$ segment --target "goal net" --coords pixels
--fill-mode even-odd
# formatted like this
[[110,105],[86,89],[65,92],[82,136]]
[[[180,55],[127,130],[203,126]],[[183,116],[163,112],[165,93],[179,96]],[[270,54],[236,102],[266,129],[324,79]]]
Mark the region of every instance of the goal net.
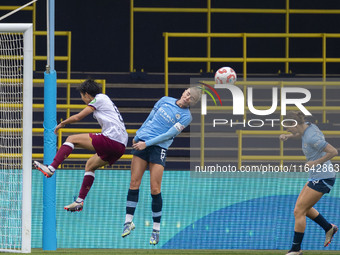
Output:
[[0,139],[0,252],[16,252],[31,253],[31,199],[32,143],[32,24],[0,24]]

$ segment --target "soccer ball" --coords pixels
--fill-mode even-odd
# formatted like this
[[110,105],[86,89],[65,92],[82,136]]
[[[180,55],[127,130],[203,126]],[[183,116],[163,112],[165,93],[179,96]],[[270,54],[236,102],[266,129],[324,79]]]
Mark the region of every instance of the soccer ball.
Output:
[[235,72],[232,68],[228,67],[223,67],[219,69],[218,69],[216,73],[215,74],[215,83],[218,84],[233,84],[236,82],[237,78],[237,76]]

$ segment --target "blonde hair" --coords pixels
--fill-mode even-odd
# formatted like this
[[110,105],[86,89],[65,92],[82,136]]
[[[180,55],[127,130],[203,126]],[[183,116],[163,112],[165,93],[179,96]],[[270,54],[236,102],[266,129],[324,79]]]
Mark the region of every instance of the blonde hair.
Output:
[[191,95],[193,99],[190,103],[191,106],[195,105],[200,99],[201,97],[201,90],[199,88],[195,87],[191,87],[189,88],[190,90],[190,95]]
[[286,118],[288,119],[292,119],[296,121],[298,125],[301,125],[305,123],[305,115],[300,111],[290,111],[286,114]]

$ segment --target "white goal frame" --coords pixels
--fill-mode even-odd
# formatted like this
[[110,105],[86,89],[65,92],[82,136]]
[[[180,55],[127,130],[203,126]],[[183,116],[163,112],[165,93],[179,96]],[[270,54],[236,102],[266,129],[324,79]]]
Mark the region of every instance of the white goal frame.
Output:
[[24,51],[23,49],[24,54],[23,63],[24,67],[23,76],[23,120],[22,163],[23,168],[22,201],[22,235],[21,250],[0,249],[0,252],[31,253],[31,194],[32,172],[32,107],[33,95],[32,91],[33,83],[33,27],[31,23],[4,23],[0,25],[0,33],[23,33]]

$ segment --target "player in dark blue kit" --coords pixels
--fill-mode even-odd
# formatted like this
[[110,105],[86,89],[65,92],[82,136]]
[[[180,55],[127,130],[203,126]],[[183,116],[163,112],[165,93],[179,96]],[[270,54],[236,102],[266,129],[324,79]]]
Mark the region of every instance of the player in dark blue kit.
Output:
[[330,143],[326,142],[323,134],[317,126],[308,122],[305,122],[303,113],[299,112],[288,112],[287,119],[292,119],[297,122],[297,126],[285,128],[292,134],[284,134],[280,135],[280,139],[284,141],[292,137],[302,137],[302,149],[307,159],[306,167],[309,171],[309,177],[308,181],[300,193],[295,205],[294,212],[295,219],[294,236],[293,243],[291,249],[286,255],[301,255],[301,245],[306,225],[306,216],[321,226],[325,231],[326,237],[324,243],[324,247],[328,246],[338,229],[336,225],[330,223],[313,207],[322,197],[325,193],[329,193],[335,182],[335,171],[330,160],[339,153]]
[[133,156],[131,164],[131,176],[130,187],[128,192],[126,208],[126,217],[122,237],[128,236],[135,227],[132,221],[135,210],[137,205],[139,193],[139,189],[143,175],[148,165],[150,170],[150,179],[152,203],[153,231],[150,240],[150,244],[156,245],[159,241],[160,222],[162,213],[162,207],[161,184],[166,158],[167,150],[172,143],[174,138],[186,127],[191,123],[192,119],[189,107],[197,103],[200,98],[200,91],[196,88],[190,88],[184,91],[180,99],[168,97],[163,97],[155,104],[153,109],[146,120],[137,132],[133,140]]

